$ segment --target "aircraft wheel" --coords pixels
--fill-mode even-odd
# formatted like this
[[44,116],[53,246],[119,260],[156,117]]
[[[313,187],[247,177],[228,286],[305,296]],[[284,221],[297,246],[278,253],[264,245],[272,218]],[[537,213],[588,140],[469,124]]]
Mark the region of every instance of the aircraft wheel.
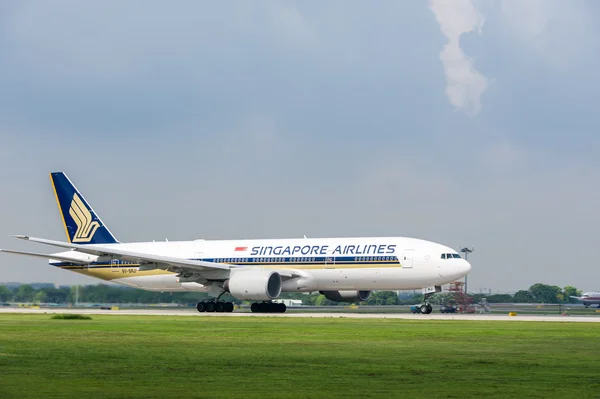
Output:
[[431,314],[433,310],[432,306],[429,304],[427,304],[427,309],[426,314]]
[[421,314],[427,314],[428,309],[427,305],[421,305],[419,309]]
[[225,303],[221,302],[217,302],[215,305],[215,311],[220,313],[225,311]]
[[215,312],[215,303],[213,302],[208,302],[204,305],[206,305],[206,312]]
[[251,312],[255,313],[260,312],[260,308],[258,303],[255,302],[251,304]]
[[224,308],[225,312],[233,312],[234,306],[235,305],[231,302],[226,302]]
[[206,304],[203,302],[199,302],[197,305],[197,311],[200,312],[205,312],[206,310]]

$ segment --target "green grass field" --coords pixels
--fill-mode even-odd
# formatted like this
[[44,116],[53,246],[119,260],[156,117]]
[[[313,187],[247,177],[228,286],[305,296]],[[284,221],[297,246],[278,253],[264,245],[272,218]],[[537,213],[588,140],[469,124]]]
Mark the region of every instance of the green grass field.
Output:
[[5,315],[0,315],[0,398],[262,398],[349,398],[353,397],[442,398],[496,397],[509,398],[600,398],[600,325],[592,323],[511,322],[317,318],[247,318],[136,316],[93,316],[92,320],[50,319],[51,315]]

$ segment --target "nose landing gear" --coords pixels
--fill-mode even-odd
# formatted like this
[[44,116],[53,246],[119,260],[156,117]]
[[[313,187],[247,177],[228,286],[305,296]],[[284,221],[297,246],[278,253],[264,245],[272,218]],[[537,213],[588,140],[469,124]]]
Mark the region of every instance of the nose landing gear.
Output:
[[433,309],[429,302],[429,298],[437,292],[441,292],[441,287],[438,286],[434,287],[430,287],[434,289],[423,289],[429,292],[424,292],[424,300],[423,304],[411,306],[411,312],[415,314],[419,313],[420,314],[431,314]]
[[422,304],[419,308],[420,313],[423,314],[428,314],[432,313],[432,307],[430,304],[426,303],[427,304]]
[[434,296],[435,292],[428,292],[424,293],[424,302],[419,308],[419,313],[424,314],[431,314],[433,309],[430,303],[429,304],[429,299],[433,294]]

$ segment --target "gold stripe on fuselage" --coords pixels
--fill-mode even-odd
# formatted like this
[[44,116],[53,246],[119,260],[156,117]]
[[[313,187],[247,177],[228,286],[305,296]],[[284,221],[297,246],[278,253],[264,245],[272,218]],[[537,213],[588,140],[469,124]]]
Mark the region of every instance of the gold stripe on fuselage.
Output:
[[133,277],[139,277],[174,274],[173,272],[157,269],[141,271],[139,269],[139,265],[119,265],[119,267],[96,267],[76,266],[60,266],[60,268],[88,276],[97,278],[108,281],[124,278]]

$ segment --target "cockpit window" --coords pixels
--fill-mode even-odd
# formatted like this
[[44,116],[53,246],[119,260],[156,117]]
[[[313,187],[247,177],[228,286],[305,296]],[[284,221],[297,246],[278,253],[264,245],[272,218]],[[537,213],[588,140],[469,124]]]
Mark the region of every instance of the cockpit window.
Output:
[[454,253],[455,254],[449,253],[445,254],[441,254],[441,259],[451,259],[456,258],[460,259],[462,257],[458,254]]

